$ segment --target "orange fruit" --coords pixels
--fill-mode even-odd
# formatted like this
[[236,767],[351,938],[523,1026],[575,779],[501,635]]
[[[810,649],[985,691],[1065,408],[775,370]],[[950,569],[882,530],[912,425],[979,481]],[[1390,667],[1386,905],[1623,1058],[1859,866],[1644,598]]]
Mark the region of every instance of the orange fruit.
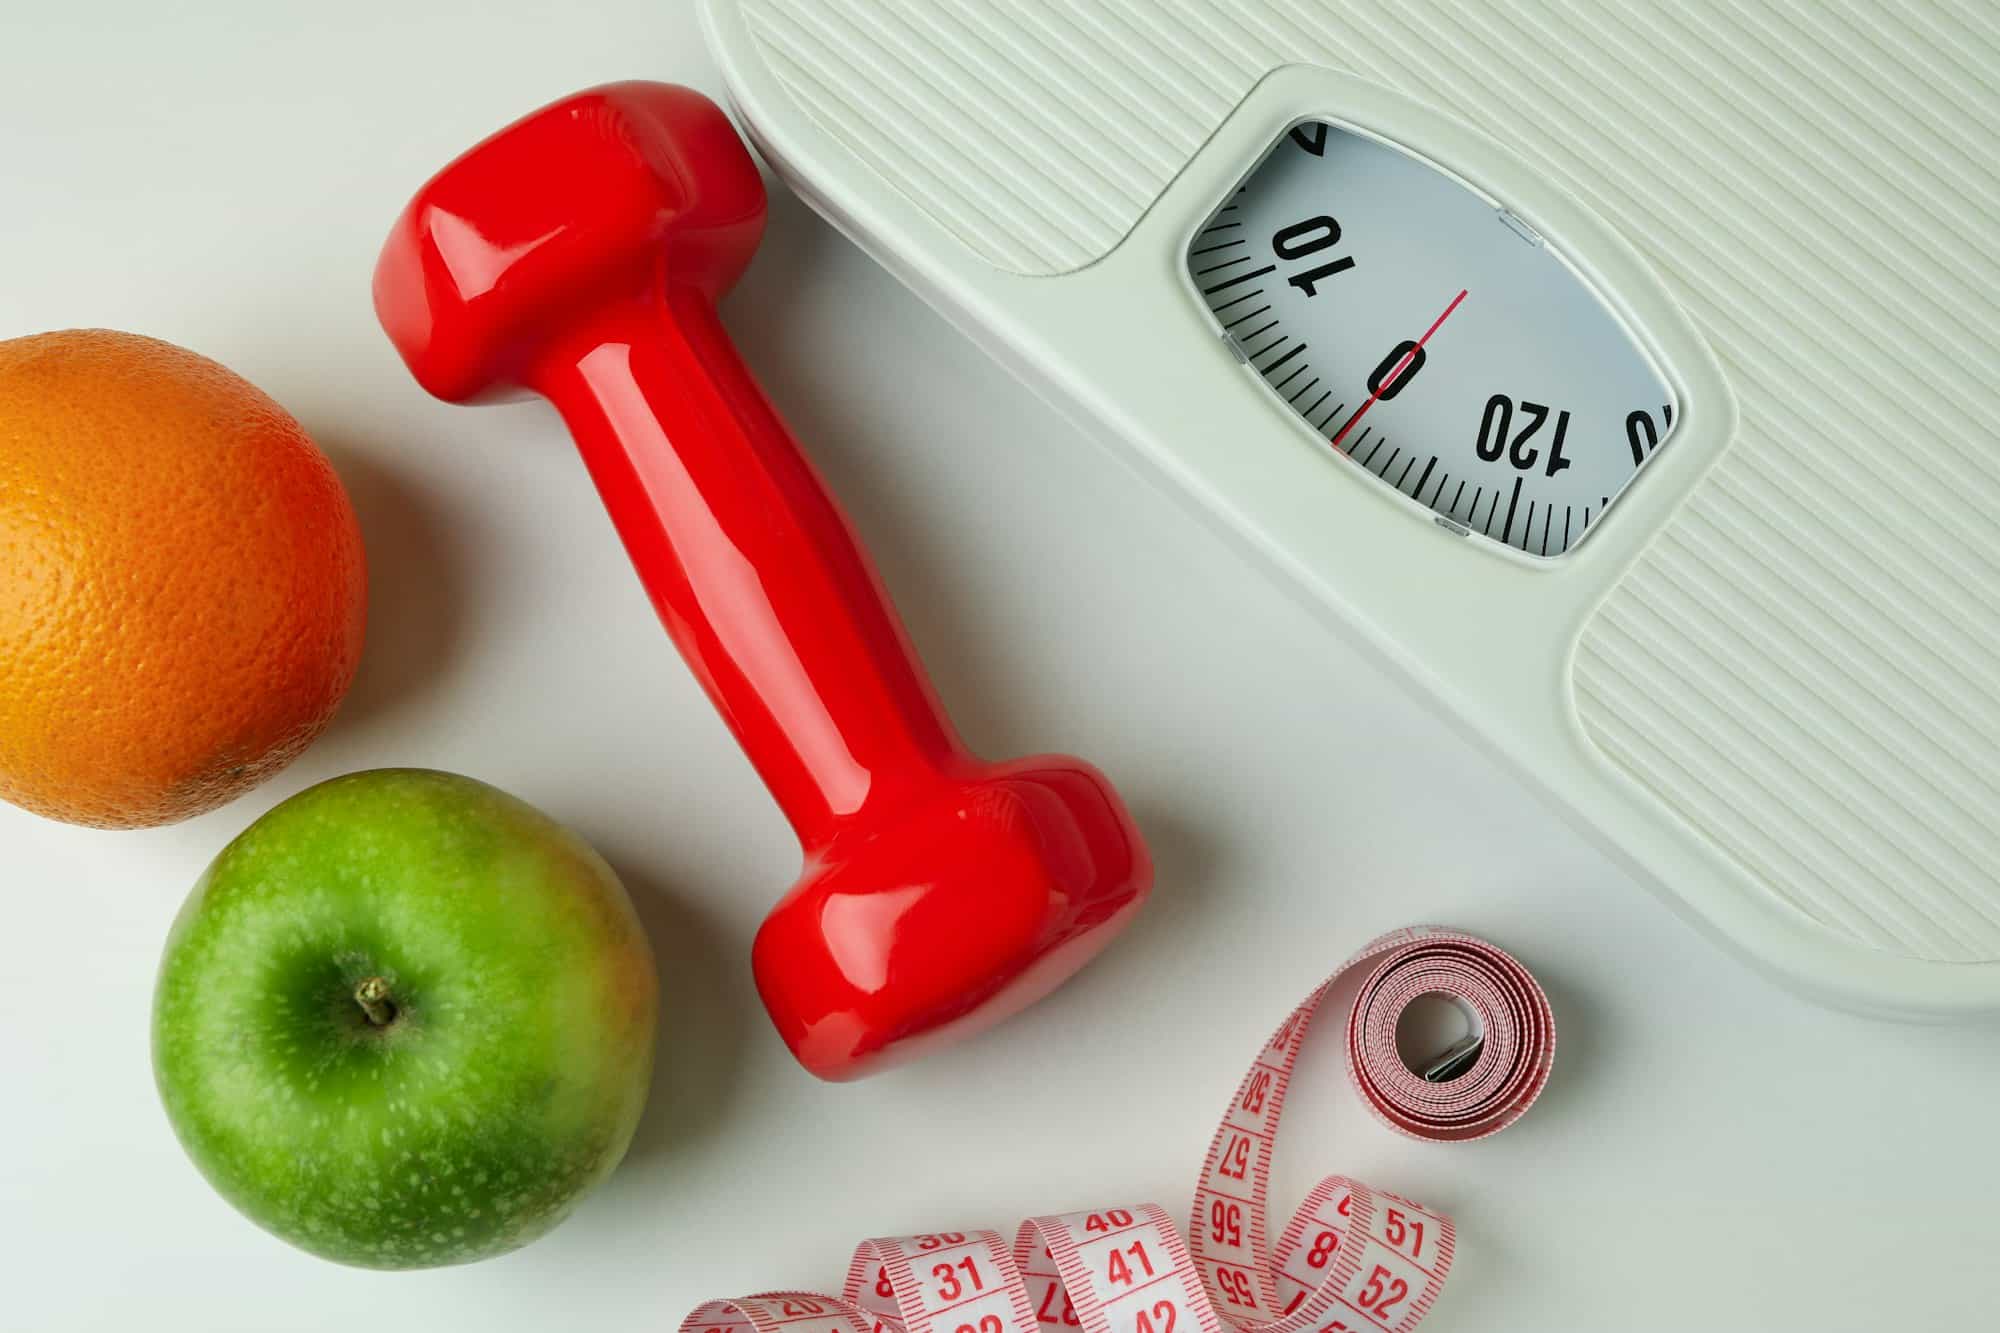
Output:
[[329,462],[290,415],[250,383],[213,361],[166,342],[111,330],[72,330],[0,342],[0,798],[53,818],[105,828],[165,824],[212,809],[267,778],[297,756],[325,727],[352,681],[362,644],[366,593],[361,536],[348,498]]

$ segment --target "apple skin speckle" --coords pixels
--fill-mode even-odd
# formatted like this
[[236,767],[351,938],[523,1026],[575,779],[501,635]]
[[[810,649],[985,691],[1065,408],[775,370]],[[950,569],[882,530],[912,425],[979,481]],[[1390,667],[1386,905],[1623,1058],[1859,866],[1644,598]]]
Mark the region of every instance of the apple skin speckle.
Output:
[[[618,1165],[636,1128],[650,1080],[658,989],[651,949],[625,892],[609,867],[579,838],[524,803],[472,779],[421,770],[382,770],[333,779],[281,803],[228,846],[203,875],[171,928],[156,988],[152,1032],[156,1084],[179,1140],[207,1180],[250,1220],[299,1247],[339,1263],[404,1270],[469,1262],[510,1251],[546,1233]],[[387,981],[394,1017],[375,1024],[354,996],[365,979]]]

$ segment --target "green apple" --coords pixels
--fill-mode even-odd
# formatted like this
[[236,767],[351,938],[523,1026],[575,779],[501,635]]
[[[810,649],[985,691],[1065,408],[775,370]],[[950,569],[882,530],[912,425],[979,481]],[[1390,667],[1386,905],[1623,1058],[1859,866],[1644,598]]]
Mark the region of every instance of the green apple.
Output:
[[531,807],[481,782],[438,772],[387,769],[334,779],[283,802],[232,842],[208,868],[171,928],[154,999],[153,1050],[156,1081],[178,1139],[214,1188],[253,1221],[313,1254],[369,1268],[415,1268],[473,1261],[520,1247],[553,1227],[618,1164],[637,1125],[650,1079],[658,989],[650,947],[626,893],[609,867],[580,839]]

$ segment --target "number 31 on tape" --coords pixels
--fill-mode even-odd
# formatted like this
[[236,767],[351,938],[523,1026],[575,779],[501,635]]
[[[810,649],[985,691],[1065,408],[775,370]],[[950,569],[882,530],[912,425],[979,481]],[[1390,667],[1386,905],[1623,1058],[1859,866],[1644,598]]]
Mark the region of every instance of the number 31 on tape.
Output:
[[[1023,1223],[1010,1246],[994,1231],[942,1232],[865,1241],[857,1250],[841,1297],[783,1291],[701,1304],[682,1324],[682,1333],[1401,1333],[1418,1325],[1443,1287],[1454,1256],[1454,1224],[1442,1213],[1342,1176],[1328,1177],[1312,1190],[1271,1248],[1266,1231],[1266,1199],[1275,1134],[1303,1035],[1327,992],[1348,973],[1365,968],[1346,1026],[1349,1077],[1368,1108],[1394,1129],[1419,1138],[1454,1141],[1483,1137],[1510,1125],[1538,1096],[1553,1064],[1554,1024],[1545,995],[1530,974],[1507,953],[1475,937],[1437,928],[1412,927],[1375,939],[1311,994],[1280,1026],[1249,1069],[1208,1151],[1186,1241],[1164,1209],[1152,1204],[1043,1216]],[[1395,1051],[1396,1020],[1414,999],[1434,993],[1454,998],[1476,1015],[1480,1044],[1446,1080],[1431,1082],[1407,1069]]]

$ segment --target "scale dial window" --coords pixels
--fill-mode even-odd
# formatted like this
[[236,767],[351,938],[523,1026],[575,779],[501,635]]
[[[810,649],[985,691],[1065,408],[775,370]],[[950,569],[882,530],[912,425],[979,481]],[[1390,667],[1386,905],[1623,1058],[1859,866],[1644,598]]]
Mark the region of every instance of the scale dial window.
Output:
[[1291,129],[1190,242],[1188,273],[1233,349],[1329,448],[1456,528],[1538,558],[1559,556],[1582,541],[1671,434],[1677,408],[1672,389],[1620,321],[1553,246],[1505,209],[1460,181],[1394,146],[1317,120]]

